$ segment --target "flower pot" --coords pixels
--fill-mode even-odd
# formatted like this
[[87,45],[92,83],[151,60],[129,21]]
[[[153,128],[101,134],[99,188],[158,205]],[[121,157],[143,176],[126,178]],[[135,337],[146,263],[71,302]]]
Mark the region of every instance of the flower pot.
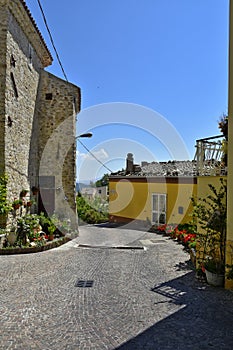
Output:
[[28,192],[28,190],[22,190],[20,193],[20,198],[22,198],[26,196]]
[[54,236],[55,235],[51,234],[49,235],[48,236],[48,240],[50,241],[54,240]]
[[33,186],[31,190],[32,190],[32,194],[35,195],[39,192],[39,188],[35,186]]
[[17,234],[13,231],[11,231],[7,236],[7,240],[12,247],[16,241],[17,237]]
[[208,284],[212,285],[213,286],[221,286],[221,288],[224,284],[224,275],[219,275],[211,272],[206,269],[205,270],[206,276]]

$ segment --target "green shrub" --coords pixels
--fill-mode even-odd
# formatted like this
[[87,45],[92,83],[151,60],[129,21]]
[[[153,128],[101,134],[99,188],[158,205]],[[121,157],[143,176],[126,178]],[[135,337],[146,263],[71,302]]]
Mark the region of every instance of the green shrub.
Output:
[[98,202],[100,205],[100,202],[95,200],[93,202],[93,206],[92,203],[88,203],[81,195],[78,195],[76,200],[77,202],[77,208],[78,216],[81,220],[85,222],[85,223],[94,224],[100,223],[108,221],[108,213],[102,211],[102,207],[101,205],[97,206]]
[[8,202],[7,199],[7,183],[8,179],[6,175],[2,175],[1,177],[0,175],[0,214],[5,215],[7,215],[10,210],[11,210],[11,206]]

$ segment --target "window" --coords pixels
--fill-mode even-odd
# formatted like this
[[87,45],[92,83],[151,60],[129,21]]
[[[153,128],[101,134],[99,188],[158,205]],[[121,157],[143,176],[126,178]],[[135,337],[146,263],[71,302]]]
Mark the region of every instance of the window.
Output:
[[10,58],[10,63],[12,67],[15,67],[16,65],[16,61],[13,55],[13,53]]
[[45,95],[45,99],[48,100],[52,100],[53,96],[52,97],[52,93],[46,93]]
[[179,214],[183,214],[184,212],[184,207],[180,206],[178,208],[178,212]]
[[32,63],[33,53],[33,48],[31,44],[29,42],[28,47],[28,64],[30,68],[32,67]]
[[8,120],[7,123],[8,127],[12,127],[13,123],[13,121],[10,116],[8,116]]
[[152,194],[152,223],[158,225],[165,224],[166,222],[166,194]]
[[12,85],[16,99],[17,98],[19,97],[17,88],[14,76],[15,75],[11,72],[10,74]]

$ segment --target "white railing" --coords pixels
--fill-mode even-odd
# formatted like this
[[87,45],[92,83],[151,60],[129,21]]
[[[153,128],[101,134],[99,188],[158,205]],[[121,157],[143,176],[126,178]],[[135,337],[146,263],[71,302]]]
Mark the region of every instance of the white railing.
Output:
[[223,135],[218,136],[208,137],[208,138],[196,140],[196,153],[194,159],[196,162],[196,171],[198,176],[206,176],[227,175],[227,167],[226,156],[224,146],[227,142]]

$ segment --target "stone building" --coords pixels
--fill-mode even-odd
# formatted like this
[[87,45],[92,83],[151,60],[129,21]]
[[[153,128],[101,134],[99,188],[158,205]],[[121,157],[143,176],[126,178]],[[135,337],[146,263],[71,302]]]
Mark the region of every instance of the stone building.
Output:
[[0,147],[0,172],[8,174],[8,195],[10,200],[18,198],[22,189],[29,189],[29,194],[33,186],[39,188],[39,193],[35,196],[36,202],[34,210],[38,211],[45,210],[50,214],[54,212],[60,215],[68,216],[75,226],[76,219],[75,190],[75,125],[76,115],[80,109],[80,89],[74,85],[63,80],[47,72],[45,68],[52,64],[52,57],[40,32],[24,0],[0,0]]

